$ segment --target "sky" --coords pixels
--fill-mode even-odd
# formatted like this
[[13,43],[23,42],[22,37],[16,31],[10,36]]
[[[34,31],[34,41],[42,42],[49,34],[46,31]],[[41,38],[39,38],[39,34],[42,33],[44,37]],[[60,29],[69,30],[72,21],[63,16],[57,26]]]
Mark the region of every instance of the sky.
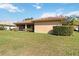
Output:
[[21,21],[26,18],[31,18],[29,17],[38,18],[49,17],[53,17],[62,15],[65,16],[63,15],[67,16],[74,15],[79,16],[79,4],[75,3],[69,3],[71,4],[67,3],[0,3],[0,21],[4,20],[5,22],[5,20],[14,21]]

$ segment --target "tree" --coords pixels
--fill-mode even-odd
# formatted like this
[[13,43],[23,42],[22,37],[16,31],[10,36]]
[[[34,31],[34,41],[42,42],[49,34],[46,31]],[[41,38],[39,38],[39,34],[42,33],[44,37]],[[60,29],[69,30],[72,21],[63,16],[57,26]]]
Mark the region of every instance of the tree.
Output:
[[34,18],[32,17],[30,18],[25,18],[24,21],[27,20],[32,20]]
[[78,17],[77,19],[75,16],[72,16],[68,17],[68,15],[65,20],[64,25],[78,25],[79,23]]

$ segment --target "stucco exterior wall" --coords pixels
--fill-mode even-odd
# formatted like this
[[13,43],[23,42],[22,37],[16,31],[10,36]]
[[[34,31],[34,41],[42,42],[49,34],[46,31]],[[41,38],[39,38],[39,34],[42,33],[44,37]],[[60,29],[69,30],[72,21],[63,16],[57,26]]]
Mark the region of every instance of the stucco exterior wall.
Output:
[[39,33],[47,33],[54,28],[52,27],[54,26],[61,26],[63,25],[59,22],[40,22],[38,23],[34,23],[34,32]]

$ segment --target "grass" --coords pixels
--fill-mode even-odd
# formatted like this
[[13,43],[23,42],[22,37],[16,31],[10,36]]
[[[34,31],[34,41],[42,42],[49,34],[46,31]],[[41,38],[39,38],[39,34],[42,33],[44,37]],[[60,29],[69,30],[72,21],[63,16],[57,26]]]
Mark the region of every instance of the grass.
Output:
[[74,32],[72,36],[58,36],[46,34],[34,33],[26,32],[12,31],[0,31],[0,55],[10,55],[8,56],[13,55],[25,55],[30,56],[28,55],[32,56],[35,55],[35,56],[39,55],[37,56],[70,56],[74,55],[75,56],[79,55],[79,33],[78,32]]

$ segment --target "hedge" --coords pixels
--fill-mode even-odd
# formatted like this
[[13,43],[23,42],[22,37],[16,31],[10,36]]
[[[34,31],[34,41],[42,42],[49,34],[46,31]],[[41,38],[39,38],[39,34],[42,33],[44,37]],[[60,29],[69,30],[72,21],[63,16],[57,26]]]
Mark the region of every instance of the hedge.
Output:
[[54,26],[53,29],[53,34],[56,35],[64,36],[68,36],[72,35],[72,34],[74,30],[73,26]]

